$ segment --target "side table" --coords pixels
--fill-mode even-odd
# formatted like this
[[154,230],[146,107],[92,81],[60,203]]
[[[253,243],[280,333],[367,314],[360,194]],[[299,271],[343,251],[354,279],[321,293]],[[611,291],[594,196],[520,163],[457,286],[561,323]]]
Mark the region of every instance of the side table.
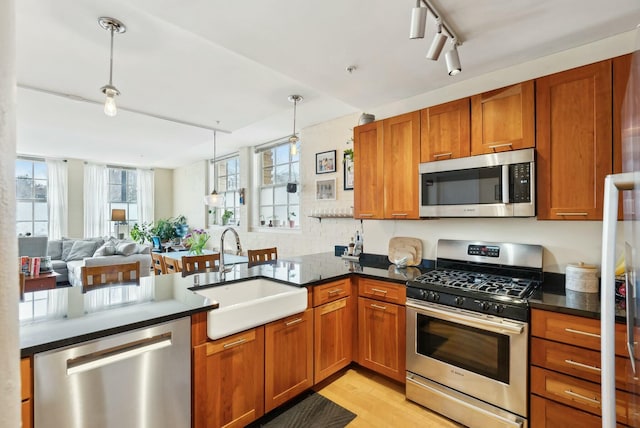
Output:
[[60,274],[54,271],[50,271],[52,272],[40,273],[39,275],[29,276],[25,276],[25,286],[24,292],[30,292],[43,290],[52,289],[56,288],[56,279]]

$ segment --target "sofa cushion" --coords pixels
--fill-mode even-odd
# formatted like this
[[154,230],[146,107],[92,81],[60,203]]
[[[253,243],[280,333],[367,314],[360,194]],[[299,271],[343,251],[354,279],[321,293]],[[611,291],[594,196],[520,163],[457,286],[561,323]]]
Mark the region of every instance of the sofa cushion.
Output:
[[72,248],[75,241],[76,240],[64,239],[62,241],[62,247],[61,260],[67,260],[68,256],[71,251]]
[[108,256],[115,255],[116,253],[116,247],[115,243],[109,240],[102,245],[98,248],[96,250],[93,255],[93,257],[104,256]]
[[136,244],[137,246],[137,251],[134,253],[139,254],[150,254],[151,252],[151,248],[149,245],[145,244]]
[[62,240],[49,240],[48,243],[48,248],[47,255],[53,260],[62,260]]
[[98,245],[98,242],[90,240],[76,240],[73,244],[68,254],[64,260],[67,261],[77,260],[81,260],[86,257],[92,257]]
[[137,249],[137,244],[134,242],[120,241],[116,246],[116,250],[115,254],[118,255],[129,256],[136,253]]

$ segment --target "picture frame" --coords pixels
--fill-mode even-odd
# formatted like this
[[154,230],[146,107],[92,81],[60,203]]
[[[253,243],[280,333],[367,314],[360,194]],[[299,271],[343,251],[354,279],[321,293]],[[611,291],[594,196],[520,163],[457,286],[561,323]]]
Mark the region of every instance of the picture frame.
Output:
[[336,171],[336,150],[329,151],[316,153],[316,174],[335,173]]
[[354,163],[351,155],[344,154],[344,170],[343,174],[344,178],[343,185],[343,190],[354,190],[354,171],[353,169]]
[[316,180],[316,200],[336,200],[336,179],[334,178],[328,179]]

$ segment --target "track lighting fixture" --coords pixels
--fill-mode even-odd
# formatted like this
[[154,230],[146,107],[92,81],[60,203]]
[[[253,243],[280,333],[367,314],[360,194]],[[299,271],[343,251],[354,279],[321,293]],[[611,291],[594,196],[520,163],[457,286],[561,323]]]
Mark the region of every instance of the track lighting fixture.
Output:
[[427,53],[426,58],[432,60],[437,61],[443,48],[445,44],[447,39],[447,35],[442,32],[442,22],[440,18],[438,18],[436,24],[437,31],[434,37]]
[[425,37],[426,22],[428,10],[427,7],[421,6],[421,0],[417,0],[416,7],[412,8],[411,18],[410,39],[423,38]]
[[291,95],[287,97],[289,101],[294,103],[293,129],[292,135],[289,138],[290,148],[290,152],[293,156],[297,155],[297,146],[299,139],[296,133],[296,109],[297,103],[303,100],[303,97],[299,95]]
[[461,71],[461,66],[459,57],[457,49],[457,43],[454,38],[452,41],[452,47],[445,55],[445,59],[447,67],[448,73],[451,76],[458,75]]
[[106,96],[104,108],[104,113],[108,116],[115,116],[117,113],[117,109],[115,101],[115,96],[120,95],[119,90],[112,84],[113,66],[113,43],[114,33],[123,33],[127,30],[123,23],[116,19],[108,17],[100,17],[98,20],[99,25],[104,29],[110,32],[110,60],[109,79],[109,83],[101,88],[101,90]]
[[453,31],[450,25],[446,22],[444,18],[435,8],[429,0],[417,0],[416,5],[412,10],[411,16],[410,35],[410,39],[424,38],[426,26],[426,21],[427,15],[431,15],[435,18],[436,28],[436,32],[427,52],[426,58],[436,61],[438,60],[448,38],[452,38],[452,47],[445,55],[445,59],[449,75],[453,76],[461,72],[460,60],[458,54],[457,47],[462,45],[462,40],[460,36]]

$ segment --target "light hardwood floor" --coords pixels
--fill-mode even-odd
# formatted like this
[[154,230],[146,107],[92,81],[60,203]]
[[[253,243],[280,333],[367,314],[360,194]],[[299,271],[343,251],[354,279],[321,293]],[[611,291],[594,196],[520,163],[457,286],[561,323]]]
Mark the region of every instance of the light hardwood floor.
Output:
[[321,383],[314,388],[320,394],[358,415],[347,427],[352,428],[392,428],[419,427],[442,428],[457,428],[462,426],[405,399],[404,386],[358,366],[353,366]]

